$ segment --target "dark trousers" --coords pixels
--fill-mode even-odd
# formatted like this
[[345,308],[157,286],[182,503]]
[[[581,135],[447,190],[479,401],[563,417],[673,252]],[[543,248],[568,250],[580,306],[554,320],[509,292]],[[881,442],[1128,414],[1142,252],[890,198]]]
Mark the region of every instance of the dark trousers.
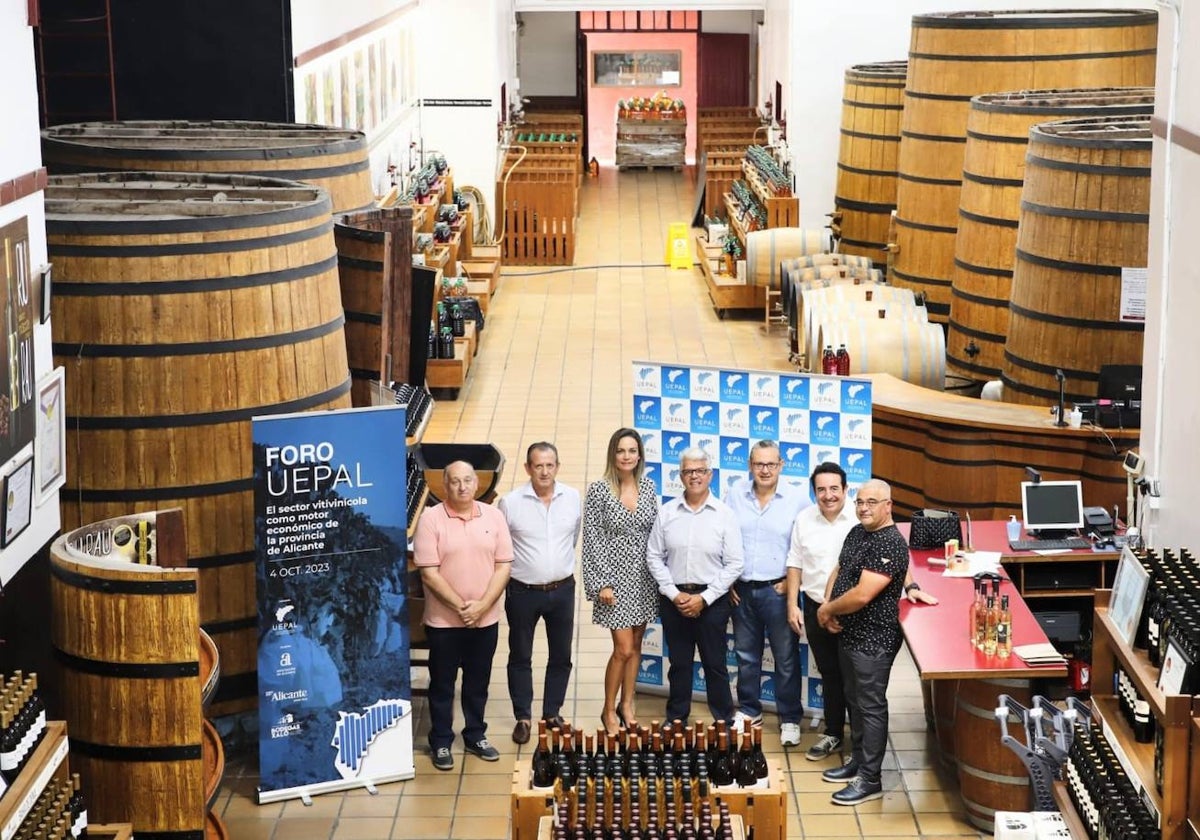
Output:
[[816,617],[820,603],[804,596],[803,605],[805,634],[822,679],[825,725],[825,733],[842,739],[846,720],[846,697],[843,685],[844,681],[839,656],[838,637],[821,628]]
[[726,630],[731,611],[730,599],[727,594],[708,606],[695,618],[684,617],[670,600],[660,594],[660,615],[669,657],[668,683],[669,689],[666,716],[668,720],[688,721],[693,687],[693,659],[698,648],[704,673],[709,710],[713,720],[731,721],[734,713],[734,705],[726,667]]
[[520,720],[532,719],[533,688],[532,677],[532,653],[536,626],[539,619],[544,620],[548,643],[548,659],[545,676],[542,706],[542,718],[553,718],[560,714],[572,668],[571,653],[573,638],[576,587],[573,580],[552,591],[527,590],[519,582],[510,581],[506,594],[505,609],[509,626],[509,654],[507,668],[507,681],[515,719]]
[[461,705],[465,721],[462,735],[465,743],[474,743],[487,737],[484,716],[493,659],[498,639],[498,624],[477,628],[440,628],[425,626],[429,648],[429,683],[428,696],[431,724],[429,743],[432,750],[444,747],[449,748],[453,742],[453,703],[458,671],[462,671]]
[[898,649],[865,652],[850,650],[841,645],[840,656],[845,693],[852,707],[850,721],[853,760],[857,763],[860,780],[870,784],[879,783],[881,778],[881,767],[886,749],[889,716],[886,694],[893,662]]

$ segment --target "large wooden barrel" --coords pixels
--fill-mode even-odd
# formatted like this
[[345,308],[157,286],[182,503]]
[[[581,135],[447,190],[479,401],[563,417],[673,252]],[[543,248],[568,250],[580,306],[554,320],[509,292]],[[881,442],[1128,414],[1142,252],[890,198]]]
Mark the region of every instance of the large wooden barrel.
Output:
[[98,523],[57,537],[50,551],[51,641],[59,666],[62,702],[68,726],[71,768],[79,771],[88,794],[89,818],[95,823],[130,822],[138,836],[204,838],[207,804],[202,742],[201,675],[197,569],[144,565],[123,559],[113,548],[121,521]]
[[891,374],[902,380],[940,391],[945,384],[945,356],[944,333],[940,325],[936,324],[885,318],[852,319],[822,324],[818,331],[818,343],[820,347],[831,346],[835,349],[844,344],[850,355],[850,375],[882,372]]
[[746,238],[747,283],[779,289],[781,281],[781,262],[799,257],[824,253],[832,249],[825,229],[807,229],[786,227],[749,232]]
[[896,239],[893,282],[927,293],[931,319],[944,323],[948,318],[969,102],[973,96],[1009,90],[1154,85],[1157,12],[1145,10],[1062,10],[978,11],[916,15],[913,19],[900,144]]
[[1151,88],[1091,88],[1064,90],[1019,91],[973,97],[968,117],[947,343],[947,367],[950,372],[972,380],[982,381],[1000,378],[1009,319],[1009,306],[1029,129],[1035,124],[1062,119],[1096,116],[1110,117],[1152,113],[1154,92]]
[[882,264],[887,257],[887,235],[891,211],[895,210],[901,115],[907,67],[907,61],[888,61],[851,66],[845,73],[835,198],[836,211],[839,216],[839,249],[842,253],[866,256]]
[[363,132],[329,126],[232,120],[192,121],[151,120],[143,121],[95,122],[58,125],[42,130],[42,158],[51,175],[104,171],[164,171],[194,173],[216,172],[264,176],[311,183],[329,191],[333,212],[348,212],[374,205],[366,137]]
[[129,512],[176,506],[185,509],[189,564],[201,569],[201,621],[219,647],[223,674],[213,714],[253,707],[256,688],[253,480],[249,418],[258,415],[349,407],[350,384],[328,195],[311,185],[247,176],[152,173],[112,173],[54,177],[46,191],[47,248],[55,267],[52,318],[55,363],[66,368],[67,479],[60,497],[64,529]]
[[963,679],[958,682],[954,720],[954,737],[959,783],[968,821],[984,831],[992,831],[995,811],[1028,811],[1031,804],[1031,788],[1027,769],[1019,757],[1001,742],[1001,729],[994,713],[1001,694],[1007,694],[1025,707],[1032,707],[1032,683],[1028,680],[1004,679]]
[[800,348],[805,348],[811,343],[805,327],[812,321],[808,311],[811,307],[822,307],[839,302],[853,302],[857,301],[883,303],[897,300],[910,301],[914,299],[911,290],[897,288],[886,284],[867,282],[856,279],[839,278],[832,280],[825,280],[806,283],[799,281],[794,282],[794,298],[795,328]]
[[[338,255],[338,271],[346,322],[345,329],[348,361],[353,382],[351,395],[354,407],[373,405],[371,382],[381,382],[384,377],[383,361],[385,334],[391,349],[391,379],[403,382],[408,380],[412,315],[411,268],[412,242],[412,207],[403,207],[341,215],[335,223],[334,232]],[[401,341],[390,340],[393,329],[399,330]]]
[[814,372],[819,372],[820,360],[823,348],[819,341],[822,326],[845,320],[870,320],[882,317],[886,319],[927,323],[928,317],[926,307],[918,305],[911,296],[911,290],[899,290],[908,294],[908,298],[900,297],[884,301],[843,300],[808,306],[805,311],[807,322],[801,326],[807,343],[804,346],[807,359],[814,360]]
[[1057,369],[1064,371],[1066,400],[1078,401],[1096,398],[1100,367],[1110,364],[1141,365],[1144,321],[1121,317],[1122,269],[1146,267],[1148,255],[1151,155],[1152,141],[1149,116],[1112,118],[1092,118],[1039,125],[1031,130],[1020,216],[1008,336],[1003,363],[1004,400],[1011,402],[1048,405],[1058,403]]

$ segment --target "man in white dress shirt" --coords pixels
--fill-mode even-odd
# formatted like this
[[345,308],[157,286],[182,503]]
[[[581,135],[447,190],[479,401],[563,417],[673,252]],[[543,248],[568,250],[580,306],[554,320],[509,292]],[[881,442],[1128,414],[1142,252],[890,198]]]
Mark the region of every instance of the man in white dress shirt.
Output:
[[685,494],[661,506],[649,538],[646,563],[660,590],[660,616],[669,654],[667,720],[689,721],[693,676],[693,658],[698,648],[703,667],[709,708],[713,720],[732,721],[735,710],[725,665],[726,631],[731,611],[729,589],[742,573],[743,555],[741,531],[735,514],[709,491],[712,473],[708,453],[694,446],[681,453],[680,472]]
[[571,655],[575,606],[575,549],[581,529],[580,492],[555,480],[560,465],[555,445],[542,441],[528,447],[525,469],[531,480],[502,497],[498,505],[511,531],[514,552],[512,571],[506,594],[505,609],[509,625],[508,687],[516,724],[511,738],[520,745],[530,740],[533,698],[532,649],[538,619],[545,622],[549,651],[542,703],[542,719],[558,724],[572,668]]

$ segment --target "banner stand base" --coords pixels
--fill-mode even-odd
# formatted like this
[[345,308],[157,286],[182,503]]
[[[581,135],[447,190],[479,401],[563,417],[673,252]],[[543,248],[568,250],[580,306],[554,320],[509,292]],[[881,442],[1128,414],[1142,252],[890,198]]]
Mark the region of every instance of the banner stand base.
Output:
[[378,793],[376,785],[409,780],[415,778],[415,768],[412,770],[366,779],[337,780],[316,784],[270,791],[259,791],[257,795],[257,804],[262,805],[299,798],[305,805],[310,805],[314,795],[364,788],[372,795]]

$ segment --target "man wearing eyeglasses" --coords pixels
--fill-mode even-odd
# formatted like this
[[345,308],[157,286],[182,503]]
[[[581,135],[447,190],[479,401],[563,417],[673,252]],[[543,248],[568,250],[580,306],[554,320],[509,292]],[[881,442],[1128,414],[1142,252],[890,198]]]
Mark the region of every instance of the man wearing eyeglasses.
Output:
[[893,523],[890,486],[877,478],[862,485],[854,504],[859,523],[848,532],[816,618],[821,627],[839,636],[839,656],[844,682],[845,695],[850,705],[852,756],[843,766],[823,773],[823,780],[846,785],[831,796],[833,804],[854,805],[882,797],[881,767],[886,747],[888,724],[887,690],[893,661],[901,645],[898,605],[908,569],[909,556],[907,543]]
[[738,662],[736,730],[762,723],[761,678],[765,635],[774,659],[775,700],[780,722],[780,741],[783,746],[798,746],[801,740],[800,724],[803,716],[798,639],[789,626],[786,587],[786,565],[793,524],[800,511],[810,503],[805,491],[780,482],[781,456],[777,442],[762,439],[750,448],[750,480],[743,479],[732,485],[724,498],[739,521],[745,558],[741,576],[729,594],[733,605],[734,647]]
[[741,573],[743,565],[743,545],[737,519],[729,507],[710,493],[711,471],[709,454],[694,446],[681,453],[680,474],[684,489],[683,495],[662,505],[650,534],[647,551],[647,565],[660,590],[660,616],[669,653],[667,719],[687,722],[690,715],[694,656],[698,648],[703,666],[709,710],[713,720],[733,721],[734,705],[725,667],[725,632],[731,609],[728,592]]

